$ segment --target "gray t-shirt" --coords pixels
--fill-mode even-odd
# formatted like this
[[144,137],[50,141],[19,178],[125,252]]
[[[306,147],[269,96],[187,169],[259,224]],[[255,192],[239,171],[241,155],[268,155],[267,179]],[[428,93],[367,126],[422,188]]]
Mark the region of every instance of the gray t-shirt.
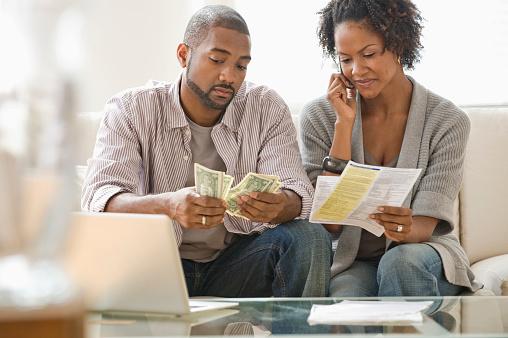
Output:
[[[220,253],[224,249],[229,245],[234,236],[226,230],[223,224],[217,226],[209,229],[183,229],[183,235],[182,242],[180,246],[180,254],[181,258],[201,262],[208,262],[214,260]],[[191,140],[190,145],[193,158],[191,162],[185,187],[194,186],[194,161],[211,169],[221,171],[226,171],[225,164],[219,155],[215,147],[211,137],[212,127],[202,127],[187,118],[191,132]]]

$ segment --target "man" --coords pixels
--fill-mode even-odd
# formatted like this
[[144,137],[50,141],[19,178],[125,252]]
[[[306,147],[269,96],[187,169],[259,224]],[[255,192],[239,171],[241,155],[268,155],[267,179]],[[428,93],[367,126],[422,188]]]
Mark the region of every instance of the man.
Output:
[[[188,24],[183,41],[177,48],[177,58],[184,71],[175,83],[154,84],[120,93],[108,102],[83,190],[82,207],[90,211],[149,213],[163,213],[173,219],[190,296],[206,295],[232,297],[279,296],[326,296],[329,284],[331,252],[329,235],[319,226],[301,220],[309,214],[313,189],[303,169],[296,139],[296,132],[287,106],[273,90],[244,81],[250,57],[250,37],[246,23],[236,11],[226,6],[207,6],[196,12]],[[195,162],[234,176],[236,185],[248,172],[278,175],[282,183],[281,191],[273,193],[253,193],[239,197],[237,202],[247,220],[225,214],[226,206],[224,200],[198,195],[195,191],[193,166]]]

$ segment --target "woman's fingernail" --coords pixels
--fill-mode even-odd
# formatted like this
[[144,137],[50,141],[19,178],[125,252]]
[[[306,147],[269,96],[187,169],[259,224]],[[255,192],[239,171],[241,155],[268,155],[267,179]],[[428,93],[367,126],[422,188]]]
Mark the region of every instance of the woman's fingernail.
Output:
[[376,217],[376,215],[375,214],[371,214],[368,216],[372,219],[375,219]]
[[384,211],[384,207],[378,207],[377,210],[383,212]]

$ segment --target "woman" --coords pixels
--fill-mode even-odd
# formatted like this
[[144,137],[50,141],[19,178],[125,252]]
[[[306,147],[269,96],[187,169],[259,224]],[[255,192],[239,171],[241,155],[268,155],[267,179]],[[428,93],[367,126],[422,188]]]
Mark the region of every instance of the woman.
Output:
[[339,297],[356,296],[424,296],[455,295],[467,289],[475,290],[480,286],[475,283],[466,255],[452,231],[454,226],[454,203],[460,188],[465,148],[470,128],[468,117],[451,102],[433,93],[405,74],[403,69],[411,69],[420,59],[422,19],[415,5],[408,0],[333,0],[320,13],[321,18],[318,34],[323,51],[337,63],[341,72],[331,76],[327,96],[316,99],[305,106],[301,122],[304,163],[310,179],[315,183],[317,175],[339,175],[348,160],[375,165],[405,168],[421,168],[422,172],[410,196],[403,207],[379,206],[379,212],[370,216],[385,228],[384,236],[377,237],[359,227],[335,225],[325,226],[337,239],[337,247],[332,268],[331,295]]

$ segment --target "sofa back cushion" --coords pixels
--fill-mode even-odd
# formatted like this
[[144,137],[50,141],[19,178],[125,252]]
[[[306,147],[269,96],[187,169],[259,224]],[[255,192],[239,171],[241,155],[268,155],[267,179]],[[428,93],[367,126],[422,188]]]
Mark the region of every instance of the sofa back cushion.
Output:
[[461,243],[468,255],[471,263],[493,256],[508,253],[508,220],[504,213],[508,208],[508,108],[472,108],[466,109],[471,121],[471,131],[466,153],[463,187],[460,193],[460,233]]

